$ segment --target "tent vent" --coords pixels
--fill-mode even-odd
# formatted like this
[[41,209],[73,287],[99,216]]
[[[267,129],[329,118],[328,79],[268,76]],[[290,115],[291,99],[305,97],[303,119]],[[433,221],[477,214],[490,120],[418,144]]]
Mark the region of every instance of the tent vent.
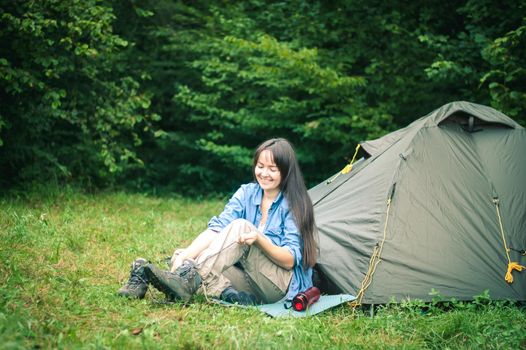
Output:
[[475,129],[475,117],[471,116],[469,116],[467,125],[463,125],[464,130],[468,132],[468,133],[472,133],[480,131],[482,131],[482,128]]
[[488,127],[497,128],[509,127],[510,126],[501,123],[493,122],[486,121],[476,116],[474,116],[465,112],[460,112],[460,111],[452,114],[448,117],[439,123],[439,125],[446,124],[458,124],[465,131],[469,133],[473,133],[481,131]]

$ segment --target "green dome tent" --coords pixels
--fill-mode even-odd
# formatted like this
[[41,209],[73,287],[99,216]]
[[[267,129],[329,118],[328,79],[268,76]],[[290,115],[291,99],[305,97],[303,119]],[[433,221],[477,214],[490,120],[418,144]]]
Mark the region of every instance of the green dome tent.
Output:
[[358,296],[362,303],[375,304],[408,298],[429,301],[432,288],[447,297],[454,297],[460,300],[470,300],[487,289],[493,299],[526,300],[526,271],[511,270],[505,281],[510,263],[517,263],[517,269],[526,264],[526,256],[522,255],[526,246],[526,129],[493,108],[466,102],[454,102],[445,105],[406,127],[376,140],[363,142],[361,146],[367,155],[354,164],[352,171],[339,174],[330,181],[323,182],[309,191],[314,205],[316,221],[319,232],[319,253],[317,269],[325,276],[332,288]]

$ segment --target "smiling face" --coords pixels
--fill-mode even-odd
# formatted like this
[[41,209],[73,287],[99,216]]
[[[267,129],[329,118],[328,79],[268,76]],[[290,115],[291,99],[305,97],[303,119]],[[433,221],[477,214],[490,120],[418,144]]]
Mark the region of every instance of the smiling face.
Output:
[[257,160],[254,171],[255,175],[257,181],[264,191],[269,192],[279,191],[279,186],[281,182],[281,173],[274,161],[272,153],[270,150],[263,150],[260,154]]

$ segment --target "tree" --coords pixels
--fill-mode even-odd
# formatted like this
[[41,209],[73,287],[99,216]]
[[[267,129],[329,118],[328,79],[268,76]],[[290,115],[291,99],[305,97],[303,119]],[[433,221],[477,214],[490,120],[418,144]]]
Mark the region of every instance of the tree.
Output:
[[119,60],[119,52],[129,43],[112,32],[112,23],[115,18],[111,8],[95,0],[81,1],[46,1],[17,1],[3,2],[0,11],[3,29],[0,33],[0,97],[2,101],[0,116],[0,162],[3,184],[27,180],[58,178],[83,178],[91,181],[110,180],[113,173],[122,171],[133,162],[140,162],[133,149],[142,142],[140,134],[158,117],[148,112],[150,97],[140,92],[140,85],[136,78],[126,73],[126,63]]
[[145,191],[155,188],[188,193],[230,192],[241,182],[250,180],[250,155],[257,144],[267,138],[277,136],[289,138],[296,147],[308,184],[315,184],[346,165],[359,141],[375,138],[403,126],[447,102],[465,100],[491,105],[526,125],[525,49],[526,5],[512,1],[427,1],[425,6],[405,1],[318,1],[292,0],[287,2],[206,0],[197,2],[164,0],[74,1],[11,1],[0,6],[2,25],[0,49],[0,96],[3,108],[0,112],[0,161],[4,183],[54,177],[90,181],[102,186],[112,181]]

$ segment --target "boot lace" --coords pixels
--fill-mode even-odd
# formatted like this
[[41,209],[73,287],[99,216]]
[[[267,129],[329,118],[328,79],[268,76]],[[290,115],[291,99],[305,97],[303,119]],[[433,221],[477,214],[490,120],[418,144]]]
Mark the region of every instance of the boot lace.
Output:
[[128,285],[134,287],[135,287],[142,284],[147,284],[146,280],[142,277],[140,272],[139,271],[140,265],[134,263],[131,268],[130,277],[128,281]]
[[188,282],[194,278],[196,273],[195,266],[191,261],[185,260],[181,266],[177,268],[176,272],[181,278],[187,282]]

